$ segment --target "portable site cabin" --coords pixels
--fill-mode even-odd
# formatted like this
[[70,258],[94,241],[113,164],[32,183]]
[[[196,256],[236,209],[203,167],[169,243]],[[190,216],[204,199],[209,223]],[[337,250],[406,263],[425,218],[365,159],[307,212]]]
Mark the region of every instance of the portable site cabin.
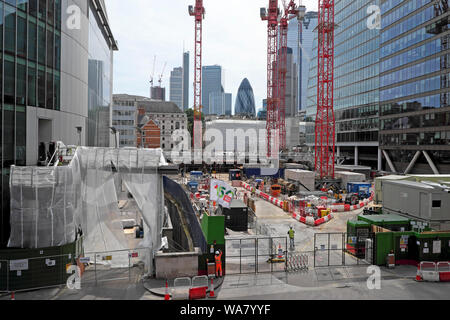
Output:
[[426,231],[412,230],[412,224],[416,224],[417,222],[398,215],[388,214],[368,216],[358,216],[358,221],[348,221],[347,226],[347,251],[360,258],[367,257],[366,252],[366,241],[372,241],[373,254],[369,258],[374,265],[385,265],[387,255],[393,251],[395,258],[396,264],[410,264],[415,265],[421,261],[446,261],[450,259],[450,231]]
[[375,203],[382,203],[382,195],[383,185],[385,181],[398,180],[403,180],[408,179],[408,176],[400,175],[386,175],[388,176],[379,177],[375,179],[375,197],[374,199]]
[[399,214],[423,222],[427,222],[432,229],[437,230],[450,230],[450,187],[444,186],[439,184],[409,181],[402,181],[385,181],[383,184],[383,212]]
[[450,187],[450,175],[386,175],[388,176],[379,177],[375,179],[375,203],[382,203],[382,194],[383,184],[385,181],[398,180],[403,180],[419,182],[423,182],[427,181],[442,184]]

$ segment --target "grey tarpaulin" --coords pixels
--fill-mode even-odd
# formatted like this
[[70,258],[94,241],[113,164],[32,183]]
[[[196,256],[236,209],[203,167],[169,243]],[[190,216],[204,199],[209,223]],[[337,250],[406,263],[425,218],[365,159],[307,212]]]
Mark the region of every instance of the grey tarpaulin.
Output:
[[[158,172],[158,168],[167,164],[160,149],[112,148],[96,148],[78,147],[73,158],[68,166],[48,167],[11,167],[10,183],[11,197],[11,235],[7,247],[22,248],[39,248],[63,245],[74,241],[78,227],[82,228],[85,237],[84,246],[86,252],[98,252],[127,249],[130,247],[123,233],[117,200],[122,181],[136,201],[143,217],[146,230],[142,246],[158,250],[161,244],[162,216],[164,205],[162,179]],[[123,263],[128,265],[128,257],[125,253]]]

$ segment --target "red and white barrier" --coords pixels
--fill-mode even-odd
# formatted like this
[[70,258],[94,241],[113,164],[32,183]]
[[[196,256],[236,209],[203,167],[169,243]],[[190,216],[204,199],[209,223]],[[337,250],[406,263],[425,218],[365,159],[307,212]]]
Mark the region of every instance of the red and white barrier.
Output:
[[269,195],[249,185],[244,182],[241,182],[241,186],[245,189],[252,192],[255,192],[256,195],[269,202],[283,209],[283,201]]
[[423,261],[419,265],[417,272],[416,281],[443,282],[450,282],[450,262],[438,262],[437,264],[434,262],[430,262]]

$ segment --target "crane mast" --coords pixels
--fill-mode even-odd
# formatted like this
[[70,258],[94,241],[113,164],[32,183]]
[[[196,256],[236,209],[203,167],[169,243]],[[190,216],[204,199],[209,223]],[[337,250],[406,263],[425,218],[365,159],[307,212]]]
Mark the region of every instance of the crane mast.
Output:
[[319,18],[317,30],[318,30],[318,60],[317,103],[317,111],[315,123],[315,169],[319,174],[321,179],[327,178],[334,179],[335,169],[335,120],[333,107],[334,57],[334,31],[335,27],[334,20],[334,0],[319,0]]
[[273,158],[278,155],[279,147],[278,122],[278,111],[279,107],[278,90],[278,74],[277,63],[278,41],[278,21],[279,17],[278,0],[269,0],[268,12],[265,8],[261,8],[260,14],[262,20],[268,22],[267,65],[267,118],[266,122],[267,146],[267,158]]
[[194,154],[197,155],[200,150],[200,153],[203,146],[202,139],[202,123],[201,119],[202,109],[202,70],[202,20],[204,19],[205,9],[203,6],[203,0],[196,0],[195,7],[189,5],[189,15],[195,17],[195,54],[194,77],[194,123],[193,134]]

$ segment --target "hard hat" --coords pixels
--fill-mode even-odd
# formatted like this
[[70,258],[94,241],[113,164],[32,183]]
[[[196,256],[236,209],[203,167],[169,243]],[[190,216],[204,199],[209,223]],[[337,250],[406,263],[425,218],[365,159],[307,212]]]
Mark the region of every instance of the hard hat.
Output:
[[219,255],[219,251],[216,251],[215,254],[218,255]]

